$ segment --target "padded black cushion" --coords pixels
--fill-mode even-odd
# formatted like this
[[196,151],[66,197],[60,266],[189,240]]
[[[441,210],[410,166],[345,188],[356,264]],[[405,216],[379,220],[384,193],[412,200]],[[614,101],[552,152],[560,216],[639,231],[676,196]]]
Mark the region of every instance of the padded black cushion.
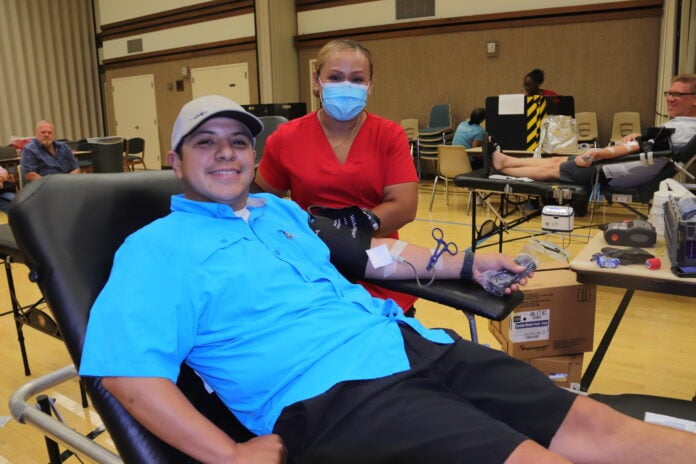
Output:
[[540,197],[544,204],[558,204],[558,200],[554,199],[554,193],[561,189],[565,189],[571,192],[571,199],[568,203],[573,207],[577,216],[584,216],[587,212],[587,207],[591,190],[590,185],[570,184],[558,182],[543,182],[539,181],[529,182],[513,179],[490,179],[485,168],[458,175],[453,179],[456,186],[498,192],[508,192],[513,194],[534,195]]
[[385,288],[414,295],[424,299],[428,300],[490,319],[499,321],[507,317],[514,308],[521,304],[524,299],[523,292],[519,291],[503,297],[499,297],[491,294],[482,289],[478,284],[457,280],[436,280],[430,286],[423,288],[418,286],[415,280],[374,280],[372,282]]
[[9,224],[0,224],[0,260],[10,256],[12,262],[23,262],[23,258],[10,227]]

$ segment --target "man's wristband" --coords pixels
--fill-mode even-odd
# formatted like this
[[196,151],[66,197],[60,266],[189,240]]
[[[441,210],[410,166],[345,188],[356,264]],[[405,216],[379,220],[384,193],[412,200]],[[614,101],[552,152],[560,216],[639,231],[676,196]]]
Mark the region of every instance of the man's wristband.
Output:
[[460,276],[462,280],[473,280],[473,271],[474,259],[475,253],[471,251],[464,251],[464,257],[463,264],[460,272]]

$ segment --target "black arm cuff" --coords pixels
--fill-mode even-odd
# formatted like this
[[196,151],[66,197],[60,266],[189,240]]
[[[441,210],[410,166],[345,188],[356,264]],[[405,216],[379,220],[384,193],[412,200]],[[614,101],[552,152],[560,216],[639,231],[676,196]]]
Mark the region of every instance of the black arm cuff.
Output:
[[361,211],[364,213],[370,223],[371,227],[372,227],[373,231],[377,231],[381,225],[381,221],[379,217],[372,211],[368,209],[364,208]]
[[333,265],[345,276],[350,279],[359,279],[364,277],[368,259],[366,250],[370,248],[372,236],[373,224],[359,207],[351,207],[339,209],[316,207],[309,207],[310,214],[309,225],[325,243],[330,251],[330,259]]
[[470,251],[464,251],[464,258],[462,268],[460,272],[460,276],[462,280],[466,280],[471,281],[473,278],[474,252]]

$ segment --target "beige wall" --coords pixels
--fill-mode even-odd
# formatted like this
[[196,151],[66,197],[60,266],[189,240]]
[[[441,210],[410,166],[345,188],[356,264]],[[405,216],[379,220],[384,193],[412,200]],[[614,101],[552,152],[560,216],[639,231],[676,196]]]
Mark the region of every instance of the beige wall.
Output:
[[451,0],[435,0],[435,16],[426,18],[415,18],[407,20],[397,20],[395,15],[396,7],[396,0],[373,0],[335,6],[306,10],[298,14],[298,29],[300,34],[309,34],[313,33],[392,24],[401,24],[415,21],[501,13],[598,4],[619,3],[623,0],[494,0],[479,1]]
[[[485,97],[507,93],[521,93],[523,76],[536,66],[545,70],[546,78],[544,86],[564,95],[575,96],[575,111],[597,111],[601,142],[607,142],[611,128],[611,117],[615,111],[640,111],[643,125],[652,125],[654,113],[660,17],[632,19],[461,32],[363,41],[373,54],[375,61],[375,88],[368,102],[368,110],[396,121],[405,118],[418,118],[422,126],[426,125],[430,108],[434,104],[450,102],[456,121],[466,120],[473,107],[484,106]],[[300,49],[301,99],[309,103],[308,60],[315,57],[318,47]],[[485,57],[485,43],[493,40],[499,43],[499,56],[490,58]]]
[[189,79],[184,80],[184,91],[168,90],[168,84],[174,84],[176,80],[181,78],[181,66],[188,66],[194,68],[248,62],[250,93],[253,103],[258,95],[256,55],[254,50],[236,52],[180,59],[167,62],[149,64],[109,70],[105,72],[105,97],[107,109],[108,134],[116,134],[115,124],[113,118],[114,113],[111,86],[111,79],[148,74],[153,74],[154,78],[159,130],[159,141],[161,149],[161,158],[164,165],[166,162],[166,154],[170,147],[170,134],[175,119],[182,106],[192,98],[191,84]]
[[132,18],[185,7],[195,4],[204,3],[209,0],[103,0],[96,0],[97,20],[99,24],[108,24],[123,21]]

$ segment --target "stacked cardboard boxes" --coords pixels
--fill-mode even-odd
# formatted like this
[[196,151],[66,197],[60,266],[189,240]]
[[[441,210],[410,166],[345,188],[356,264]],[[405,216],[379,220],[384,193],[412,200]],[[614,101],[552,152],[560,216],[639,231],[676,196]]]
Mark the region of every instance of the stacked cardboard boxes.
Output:
[[521,359],[540,369],[561,386],[574,387],[580,380],[584,352],[593,350],[596,291],[595,286],[576,283],[575,273],[568,270],[554,270],[552,271],[538,271],[524,288],[525,300],[509,317],[502,321],[490,321],[489,328],[491,332],[500,343],[503,350],[515,358]]

